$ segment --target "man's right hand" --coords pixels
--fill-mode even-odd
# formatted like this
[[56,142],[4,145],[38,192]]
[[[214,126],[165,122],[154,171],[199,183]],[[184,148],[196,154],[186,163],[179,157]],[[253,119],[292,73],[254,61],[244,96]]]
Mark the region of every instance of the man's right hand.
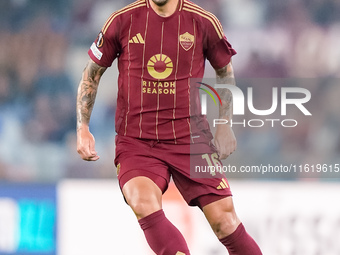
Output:
[[81,128],[77,130],[77,151],[80,155],[83,160],[90,161],[95,161],[99,159],[100,158],[97,154],[96,150],[95,149],[95,141],[94,137],[91,133],[88,128]]

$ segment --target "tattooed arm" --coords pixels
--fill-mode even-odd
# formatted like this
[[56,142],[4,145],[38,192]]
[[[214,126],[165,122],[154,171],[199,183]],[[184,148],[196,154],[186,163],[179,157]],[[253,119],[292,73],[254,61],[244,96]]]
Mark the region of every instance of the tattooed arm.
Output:
[[101,67],[91,60],[90,59],[83,72],[81,81],[78,88],[77,101],[77,150],[80,155],[84,160],[91,161],[95,161],[100,158],[95,150],[95,141],[93,136],[89,130],[89,124],[92,111],[94,105],[98,87],[100,79],[106,69],[105,67]]
[[[220,159],[224,159],[228,157],[232,152],[236,150],[237,144],[235,136],[233,131],[229,123],[232,118],[232,112],[233,108],[232,93],[227,89],[216,89],[221,98],[222,104],[219,109],[219,118],[228,120],[228,124],[223,124],[217,125],[214,142]],[[235,85],[235,82],[233,70],[231,62],[224,67],[220,69],[216,70],[217,83],[222,84]]]

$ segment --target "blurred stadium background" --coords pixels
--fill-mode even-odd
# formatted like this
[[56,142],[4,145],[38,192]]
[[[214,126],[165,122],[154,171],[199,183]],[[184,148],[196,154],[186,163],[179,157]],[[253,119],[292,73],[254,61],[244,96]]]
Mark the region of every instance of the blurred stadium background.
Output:
[[[75,117],[75,100],[78,83],[88,57],[87,51],[108,15],[132,1],[100,0],[7,0],[0,3],[0,254],[56,254],[60,255],[113,254],[152,254],[145,245],[141,231],[128,207],[123,202],[117,185],[113,162],[114,150],[114,122],[117,72],[115,62],[102,79],[91,121],[91,130],[96,138],[96,147],[101,159],[95,163],[83,162],[76,153]],[[221,20],[227,37],[239,54],[233,58],[236,78],[258,78],[290,80],[303,84],[312,93],[313,103],[310,107],[313,116],[292,129],[263,128],[259,129],[237,128],[238,150],[230,159],[232,163],[261,164],[336,164],[340,163],[340,85],[340,2],[336,0],[296,0],[280,1],[258,0],[195,0],[194,2],[214,13]],[[293,174],[266,178],[262,176],[240,176],[230,179],[239,213],[266,255],[340,255],[340,207],[337,196],[340,192],[338,175]],[[171,186],[164,203],[169,215],[187,237],[194,254],[217,255],[225,253],[213,236],[198,210],[185,207]],[[268,87],[259,85],[256,89],[258,102],[268,102]],[[213,78],[213,70],[208,65],[206,75]],[[239,82],[240,89],[245,89],[247,84]],[[130,240],[135,240],[136,245],[130,245]]]

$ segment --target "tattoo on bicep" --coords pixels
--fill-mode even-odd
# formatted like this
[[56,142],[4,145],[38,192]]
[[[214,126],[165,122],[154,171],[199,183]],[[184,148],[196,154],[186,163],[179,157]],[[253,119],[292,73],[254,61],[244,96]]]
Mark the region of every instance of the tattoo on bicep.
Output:
[[101,76],[105,72],[106,68],[102,67],[91,61],[90,61],[84,69],[82,79],[78,88],[77,105],[77,128],[79,128],[82,123],[88,124],[90,120],[91,113],[94,105],[98,87]]
[[[220,118],[224,118],[226,117],[230,120],[232,116],[232,111],[233,105],[232,98],[232,94],[230,90],[221,88],[222,89],[217,89],[217,91],[221,99],[222,103],[222,104],[219,109],[219,116]],[[236,85],[232,67],[230,63],[228,65],[220,69],[216,70],[216,73],[217,83],[220,84]]]

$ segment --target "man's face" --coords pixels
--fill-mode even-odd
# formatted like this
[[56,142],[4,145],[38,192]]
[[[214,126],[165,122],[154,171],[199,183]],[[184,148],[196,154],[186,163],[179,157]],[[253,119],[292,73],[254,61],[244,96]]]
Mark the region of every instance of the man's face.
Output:
[[155,3],[157,6],[161,6],[160,7],[165,5],[169,0],[152,0],[154,4]]

